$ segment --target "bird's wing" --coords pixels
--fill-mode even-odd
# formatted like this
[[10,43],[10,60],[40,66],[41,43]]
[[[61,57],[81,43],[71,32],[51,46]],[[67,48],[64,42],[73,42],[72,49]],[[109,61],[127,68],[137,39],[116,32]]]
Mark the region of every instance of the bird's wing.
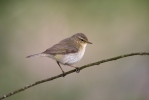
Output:
[[45,54],[49,54],[53,55],[58,54],[63,54],[74,53],[78,52],[78,49],[75,47],[69,44],[63,43],[64,42],[60,43],[62,42],[59,43],[55,45],[43,52]]

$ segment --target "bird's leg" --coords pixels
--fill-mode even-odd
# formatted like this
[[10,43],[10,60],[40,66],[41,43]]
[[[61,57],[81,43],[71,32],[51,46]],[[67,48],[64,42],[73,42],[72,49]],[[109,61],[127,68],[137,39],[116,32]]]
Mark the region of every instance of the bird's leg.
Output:
[[71,66],[73,65],[65,64],[66,65],[72,67],[76,69],[76,73],[79,73],[80,71],[81,70],[77,67]]
[[57,63],[59,66],[63,74],[63,78],[65,75],[65,73],[60,65],[60,64],[57,60]]

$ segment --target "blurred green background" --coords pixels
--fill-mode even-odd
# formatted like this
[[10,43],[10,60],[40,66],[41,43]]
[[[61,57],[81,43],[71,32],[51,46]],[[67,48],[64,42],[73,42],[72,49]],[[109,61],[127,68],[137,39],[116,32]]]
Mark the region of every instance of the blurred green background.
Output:
[[[39,80],[54,76],[61,73],[61,71],[55,61],[51,59],[38,57],[27,59],[25,57],[31,54],[42,52],[61,40],[78,32],[83,32],[93,44],[88,46],[84,56],[82,60],[73,66],[81,66],[93,62],[127,53],[149,51],[149,0],[62,0],[51,0],[47,1],[41,0],[1,0],[0,3],[0,96],[6,94],[24,86]],[[5,100],[149,100],[149,56],[134,56],[110,62],[82,70],[79,74],[74,73],[62,78],[33,87],[25,91],[8,98]],[[63,65],[63,70],[67,71],[73,69]]]

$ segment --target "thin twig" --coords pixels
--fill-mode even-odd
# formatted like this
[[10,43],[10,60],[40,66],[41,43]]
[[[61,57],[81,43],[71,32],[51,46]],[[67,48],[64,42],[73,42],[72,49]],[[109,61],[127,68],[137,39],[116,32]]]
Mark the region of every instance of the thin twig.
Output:
[[[58,74],[60,75],[57,75],[53,77],[41,80],[26,86],[24,86],[24,87],[19,89],[7,94],[2,96],[1,98],[0,96],[0,100],[4,99],[13,95],[20,92],[32,87],[45,82],[51,81],[58,78],[63,77],[63,74]],[[103,63],[115,60],[120,59],[126,57],[138,55],[149,55],[149,53],[147,52],[142,52],[138,53],[135,53],[127,54],[115,57],[103,60],[88,64],[83,66],[79,68],[81,70],[88,67],[101,64],[102,63]],[[72,73],[76,71],[75,69],[73,70],[71,70],[65,73],[67,75]]]

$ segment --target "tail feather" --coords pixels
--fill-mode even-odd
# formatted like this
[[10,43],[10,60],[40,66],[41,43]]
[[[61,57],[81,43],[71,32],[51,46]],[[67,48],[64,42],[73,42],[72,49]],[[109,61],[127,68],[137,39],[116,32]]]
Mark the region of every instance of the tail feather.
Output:
[[27,56],[26,58],[28,58],[40,55],[42,53],[37,53],[39,54],[35,54]]

